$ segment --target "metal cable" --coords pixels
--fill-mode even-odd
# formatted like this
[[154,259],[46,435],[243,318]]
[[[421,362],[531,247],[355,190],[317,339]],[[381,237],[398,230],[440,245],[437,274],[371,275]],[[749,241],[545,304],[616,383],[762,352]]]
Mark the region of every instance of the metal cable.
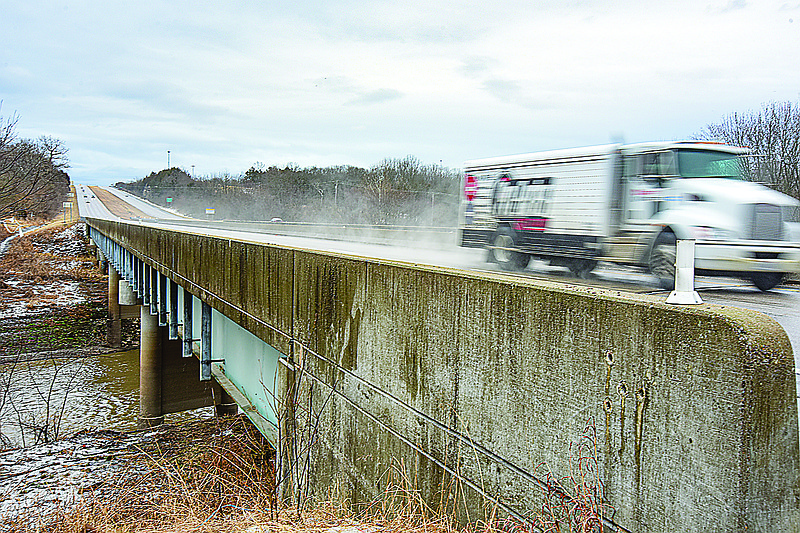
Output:
[[[518,520],[530,526],[532,525],[529,519],[528,519],[498,499],[484,492],[478,485],[467,478],[461,475],[435,457],[383,422],[374,415],[366,411],[345,395],[335,387],[317,377],[306,369],[304,369],[302,374],[327,387],[344,400],[353,408],[358,411],[408,446],[428,459],[432,462],[470,487],[478,492],[485,498],[493,503]],[[290,370],[294,372],[298,372],[296,366],[281,358],[280,362]]]
[[[464,435],[441,423],[437,420],[411,406],[401,399],[367,381],[334,361],[317,353],[308,346],[293,337],[242,308],[209,291],[182,275],[174,271],[166,265],[147,257],[153,264],[162,268],[200,291],[210,295],[217,300],[282,336],[291,343],[299,347],[358,381],[380,395],[467,445],[494,462],[500,464],[541,489],[550,490],[554,488],[524,469],[477,443],[470,437]],[[471,482],[452,471],[437,459],[419,448],[404,437],[359,407],[342,393],[305,370],[304,372],[317,381],[332,389],[356,409],[372,419],[414,449],[429,458],[436,464],[464,481],[494,503],[506,507],[495,499],[485,494]],[[623,532],[629,531],[603,516],[603,523],[607,526]],[[516,518],[528,522],[519,517],[517,513],[510,509],[509,513]],[[281,357],[280,362],[289,368],[289,363]],[[128,250],[131,254],[135,252]]]

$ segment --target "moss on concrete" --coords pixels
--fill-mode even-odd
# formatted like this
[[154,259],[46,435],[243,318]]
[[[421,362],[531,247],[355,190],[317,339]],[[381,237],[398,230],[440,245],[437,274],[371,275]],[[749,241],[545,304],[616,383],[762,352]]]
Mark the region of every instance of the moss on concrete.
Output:
[[[384,487],[387,473],[400,464],[422,496],[432,503],[451,487],[450,477],[439,465],[445,464],[521,513],[541,504],[541,490],[507,466],[533,473],[544,463],[559,477],[570,472],[570,444],[590,419],[596,421],[600,471],[608,500],[617,510],[613,521],[634,531],[786,531],[797,525],[800,496],[800,469],[794,363],[787,337],[773,320],[753,312],[718,306],[669,306],[652,297],[497,275],[419,266],[281,248],[98,222],[100,229],[199,286],[202,299],[272,345],[302,347],[304,368],[321,382],[304,381],[300,405],[309,407],[298,431],[315,436],[310,474],[321,497],[334,485],[358,502],[369,500]],[[466,499],[458,508],[475,518],[485,503],[476,491],[460,487],[456,494]]]

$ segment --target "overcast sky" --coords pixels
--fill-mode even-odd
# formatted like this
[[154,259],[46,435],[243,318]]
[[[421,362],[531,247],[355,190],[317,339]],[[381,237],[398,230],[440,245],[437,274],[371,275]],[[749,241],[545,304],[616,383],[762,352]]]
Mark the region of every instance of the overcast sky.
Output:
[[245,172],[252,164],[315,166],[348,164],[369,167],[386,158],[415,156],[423,162],[459,168],[465,159],[604,143],[622,138],[627,142],[688,138],[730,113],[757,110],[768,101],[800,101],[800,0],[562,1],[445,2],[434,0],[241,1],[201,2],[9,0],[0,13],[0,116],[18,115],[19,137],[51,136],[63,140],[69,152],[71,178],[81,184],[108,184],[141,178],[170,164],[201,176]]

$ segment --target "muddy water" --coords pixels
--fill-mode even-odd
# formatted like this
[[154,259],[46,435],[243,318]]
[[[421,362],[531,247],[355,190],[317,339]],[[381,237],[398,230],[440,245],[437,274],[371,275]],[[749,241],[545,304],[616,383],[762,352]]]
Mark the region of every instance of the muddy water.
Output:
[[[138,350],[114,354],[75,359],[63,359],[0,365],[0,431],[3,441],[0,448],[32,445],[60,436],[66,436],[85,429],[103,429],[126,430],[135,429],[139,406],[138,377]],[[197,416],[201,412],[183,416]]]

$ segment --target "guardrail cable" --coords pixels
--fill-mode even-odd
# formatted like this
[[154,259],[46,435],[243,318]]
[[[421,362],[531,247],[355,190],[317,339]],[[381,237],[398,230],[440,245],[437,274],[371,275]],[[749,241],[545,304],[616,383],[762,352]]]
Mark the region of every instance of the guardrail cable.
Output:
[[[303,375],[328,388],[352,407],[411,448],[425,457],[451,475],[460,480],[513,517],[523,523],[530,525],[530,520],[497,498],[487,493],[474,482],[454,470],[443,462],[403,435],[357,404],[334,386],[329,384],[308,371],[304,370]],[[280,362],[290,370],[296,373],[297,367],[281,357]]]

